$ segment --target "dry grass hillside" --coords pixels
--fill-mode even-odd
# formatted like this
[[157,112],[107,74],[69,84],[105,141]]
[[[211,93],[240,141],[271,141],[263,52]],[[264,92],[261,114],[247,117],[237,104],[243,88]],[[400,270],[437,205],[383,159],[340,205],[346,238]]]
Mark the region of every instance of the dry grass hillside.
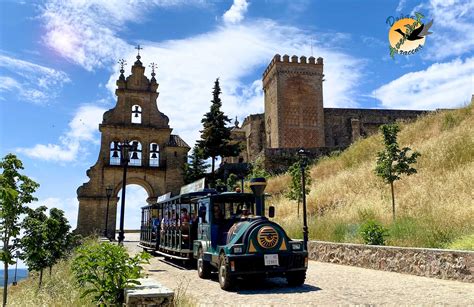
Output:
[[[358,232],[359,225],[368,219],[374,219],[388,228],[387,245],[474,249],[474,125],[473,102],[466,108],[450,111],[439,111],[423,117],[412,123],[402,123],[398,139],[401,148],[407,146],[422,153],[416,165],[418,173],[395,182],[396,210],[396,221],[392,223],[390,186],[374,175],[376,152],[382,149],[382,139],[380,134],[359,141],[337,156],[320,159],[311,169],[312,184],[310,193],[307,199],[309,216],[310,238],[314,239],[341,242],[362,242]],[[284,196],[290,180],[288,174],[270,178],[267,191],[275,196],[269,201],[276,205],[277,219],[287,230],[290,236],[301,237],[302,217],[298,218],[296,212],[297,205],[295,201],[289,201]]]

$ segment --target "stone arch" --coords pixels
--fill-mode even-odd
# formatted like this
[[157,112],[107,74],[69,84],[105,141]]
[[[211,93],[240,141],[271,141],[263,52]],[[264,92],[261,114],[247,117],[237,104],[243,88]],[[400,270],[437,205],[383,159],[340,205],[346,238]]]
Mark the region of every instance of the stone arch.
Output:
[[[141,187],[146,191],[148,195],[147,202],[151,201],[152,204],[154,198],[154,200],[156,200],[158,191],[155,191],[155,190],[149,182],[142,178],[137,177],[133,177],[131,178],[127,178],[127,185],[131,185],[133,184],[137,185]],[[113,187],[113,195],[120,197],[118,194],[122,188],[124,182],[120,181]]]

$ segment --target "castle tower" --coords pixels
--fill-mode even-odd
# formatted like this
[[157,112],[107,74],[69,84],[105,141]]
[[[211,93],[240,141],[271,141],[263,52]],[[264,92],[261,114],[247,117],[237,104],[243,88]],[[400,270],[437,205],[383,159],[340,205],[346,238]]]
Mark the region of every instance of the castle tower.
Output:
[[323,70],[323,58],[318,58],[316,62],[314,57],[302,57],[292,56],[291,61],[288,55],[281,56],[277,54],[266,69],[263,75],[263,84],[265,107],[265,121],[266,143],[267,148],[304,148],[325,147],[323,98],[322,88]]
[[[152,75],[150,81],[144,74],[145,68],[142,64],[139,53],[136,60],[131,69],[131,75],[125,78],[124,69],[125,61],[121,60],[121,68],[116,90],[117,102],[115,107],[105,112],[103,116],[103,120],[99,127],[101,134],[101,146],[97,162],[87,172],[87,176],[91,179],[78,188],[77,192],[79,204],[77,231],[83,234],[89,234],[93,232],[103,233],[107,214],[107,199],[106,188],[112,188],[112,195],[109,204],[107,227],[107,235],[112,237],[116,228],[116,218],[118,194],[122,187],[123,167],[121,163],[121,153],[117,145],[127,140],[135,147],[130,154],[131,157],[127,172],[127,184],[138,184],[146,190],[149,199],[143,199],[143,205],[155,202],[158,196],[169,192],[178,193],[179,189],[184,184],[182,170],[190,148],[178,135],[172,135],[168,117],[159,111],[157,104],[158,92],[158,84],[155,78],[155,64],[151,63]],[[133,214],[141,215],[141,211]]]

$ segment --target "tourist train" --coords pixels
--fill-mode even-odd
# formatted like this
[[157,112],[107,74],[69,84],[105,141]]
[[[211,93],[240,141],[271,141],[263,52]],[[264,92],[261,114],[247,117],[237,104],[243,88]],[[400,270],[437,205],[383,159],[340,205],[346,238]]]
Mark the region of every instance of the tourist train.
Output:
[[198,275],[202,278],[209,278],[212,272],[217,270],[220,287],[225,290],[231,289],[237,278],[256,277],[285,277],[289,285],[294,286],[302,285],[305,280],[308,261],[308,254],[303,241],[290,239],[282,227],[269,219],[274,217],[274,206],[268,207],[268,219],[266,215],[264,193],[266,182],[264,178],[253,178],[250,184],[253,193],[229,192],[218,193],[215,189],[204,189],[204,179],[198,182],[200,187],[196,189],[196,183],[183,187],[179,195],[172,197],[168,194],[159,198],[157,203],[142,207],[141,232],[139,246],[152,253],[197,264]]

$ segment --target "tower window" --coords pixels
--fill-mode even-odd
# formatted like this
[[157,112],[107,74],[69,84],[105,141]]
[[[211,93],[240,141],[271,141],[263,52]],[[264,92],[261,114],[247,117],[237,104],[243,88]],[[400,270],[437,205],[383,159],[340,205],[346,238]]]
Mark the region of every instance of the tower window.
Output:
[[142,120],[142,108],[138,105],[133,105],[132,108],[132,113],[131,122],[135,124],[141,124]]
[[132,166],[141,166],[142,164],[142,146],[140,142],[135,140],[131,142],[132,147],[130,150],[130,160],[129,165]]
[[159,145],[155,143],[151,143],[150,145],[149,164],[150,167],[159,167],[159,157],[160,159]]
[[113,141],[110,145],[110,162],[109,160],[110,165],[120,165],[121,160],[120,157],[120,150],[118,146],[118,142],[117,141]]

